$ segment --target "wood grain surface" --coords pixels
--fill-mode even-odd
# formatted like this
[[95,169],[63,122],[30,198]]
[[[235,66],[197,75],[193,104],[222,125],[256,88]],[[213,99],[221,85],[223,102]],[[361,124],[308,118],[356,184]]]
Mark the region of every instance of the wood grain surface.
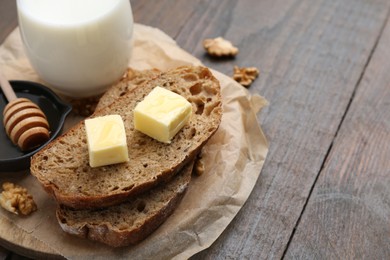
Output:
[[[12,252],[18,252],[18,254],[29,257],[35,259],[40,259],[44,258],[53,259],[64,259],[61,257],[48,246],[26,232],[17,227],[5,219],[0,219],[0,225],[3,232],[7,232],[7,237],[10,241],[1,240],[1,245],[5,247]],[[17,243],[14,242],[17,241]]]
[[17,25],[16,3],[16,1],[10,0],[9,0],[1,0],[0,3],[0,43],[2,43],[5,38]]
[[389,191],[390,183],[390,92],[390,25],[389,21],[370,62],[366,69],[343,123],[336,137],[330,153],[318,180],[287,252],[287,257],[297,259],[316,259],[320,258],[335,259],[389,259],[390,253],[390,195]]
[[[248,201],[230,225],[210,248],[194,256],[194,259],[390,259],[390,144],[390,75],[390,26],[388,20],[390,9],[390,1],[384,0],[257,0],[173,1],[131,0],[135,22],[159,28],[175,39],[180,46],[199,59],[206,65],[228,75],[232,75],[233,66],[257,66],[262,73],[250,88],[250,92],[262,94],[271,104],[258,115],[263,129],[270,142],[270,150],[261,175]],[[203,39],[222,36],[234,43],[241,50],[235,59],[214,59],[205,54],[202,45]],[[14,0],[0,0],[0,43],[17,24]]]

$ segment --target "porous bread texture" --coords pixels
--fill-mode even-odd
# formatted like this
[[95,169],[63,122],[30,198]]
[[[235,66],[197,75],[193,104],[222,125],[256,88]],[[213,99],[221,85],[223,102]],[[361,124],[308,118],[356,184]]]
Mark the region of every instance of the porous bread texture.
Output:
[[109,88],[105,93],[100,99],[96,107],[95,112],[111,104],[118,98],[126,94],[147,81],[152,79],[159,75],[161,72],[156,69],[144,70],[140,71],[129,68],[126,74],[122,80],[118,83]]
[[[215,79],[210,70],[204,67],[185,66],[177,68],[162,74],[123,96],[110,105],[96,112],[93,116],[102,116],[110,114],[117,114],[121,115],[125,125],[130,162],[93,168],[89,167],[88,160],[88,152],[85,131],[84,122],[81,122],[62,136],[58,138],[32,157],[31,164],[31,172],[49,193],[53,195],[59,204],[63,204],[73,208],[97,208],[115,205],[126,200],[131,197],[144,192],[175,175],[184,165],[193,160],[197,154],[207,141],[217,130],[221,121],[222,111],[220,88],[219,82]],[[133,110],[137,103],[143,100],[146,95],[156,86],[164,87],[185,97],[193,105],[193,110],[190,120],[172,140],[170,144],[161,143],[135,130],[133,124]]]
[[68,208],[64,206],[59,206],[56,212],[57,219],[62,229],[67,233],[92,240],[101,242],[113,247],[120,247],[138,243],[154,231],[171,215],[178,205],[185,193],[190,182],[193,162],[190,162],[180,173],[167,183],[159,186],[127,202],[124,202],[118,205],[101,209],[89,210],[76,210]]

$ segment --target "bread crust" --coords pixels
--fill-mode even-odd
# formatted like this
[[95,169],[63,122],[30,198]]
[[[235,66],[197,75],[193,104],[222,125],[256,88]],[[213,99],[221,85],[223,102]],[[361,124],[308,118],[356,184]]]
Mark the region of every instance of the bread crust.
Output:
[[[190,162],[174,179],[165,184],[160,185],[150,191],[139,196],[137,199],[104,209],[104,216],[109,216],[118,215],[126,224],[122,223],[116,223],[116,218],[102,217],[98,220],[94,215],[100,214],[96,211],[92,210],[74,210],[63,206],[59,206],[56,212],[57,219],[62,229],[67,233],[83,238],[85,238],[103,243],[113,247],[122,247],[138,243],[143,240],[160,226],[175,210],[184,196],[191,180],[191,174],[194,162]],[[134,210],[139,202],[144,202],[143,209]],[[163,203],[157,203],[164,193],[165,197]],[[130,222],[129,227],[123,228],[127,224],[126,221]],[[136,219],[137,223],[131,224],[131,221]],[[127,210],[118,211],[122,207]],[[144,209],[150,207],[149,212]],[[122,228],[117,227],[121,225]]]
[[[127,93],[108,106],[97,111],[92,117],[110,114],[120,114],[125,122],[130,161],[126,163],[100,167],[91,169],[88,165],[88,154],[85,136],[84,122],[81,122],[62,136],[58,138],[32,157],[31,164],[31,172],[43,186],[47,192],[53,195],[58,203],[77,209],[88,208],[90,209],[115,205],[149,190],[160,183],[170,179],[195,157],[218,128],[222,117],[222,103],[219,83],[208,69],[204,67],[184,66],[161,74]],[[133,129],[132,111],[136,104],[140,101],[157,85],[164,87],[182,95],[193,105],[193,113],[189,123],[177,134],[169,145],[160,143]]]

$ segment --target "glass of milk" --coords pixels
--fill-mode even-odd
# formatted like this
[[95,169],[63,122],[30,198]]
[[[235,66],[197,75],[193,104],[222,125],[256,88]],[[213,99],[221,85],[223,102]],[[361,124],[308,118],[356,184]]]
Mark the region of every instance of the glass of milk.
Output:
[[97,95],[105,91],[108,86],[120,79],[127,67],[131,52],[131,40],[133,29],[133,18],[129,0],[17,0],[19,26],[26,53],[33,67],[37,73],[52,89],[61,94],[72,97],[85,97]]

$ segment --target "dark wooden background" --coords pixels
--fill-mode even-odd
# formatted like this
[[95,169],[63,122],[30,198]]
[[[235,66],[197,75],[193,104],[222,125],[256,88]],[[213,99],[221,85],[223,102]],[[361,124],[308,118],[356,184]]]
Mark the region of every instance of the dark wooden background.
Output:
[[[262,94],[271,104],[258,115],[264,131],[270,142],[270,150],[262,172],[248,201],[230,225],[210,248],[196,255],[194,259],[390,259],[390,26],[389,22],[390,0],[217,0],[211,1],[194,0],[190,1],[178,0],[131,0],[135,22],[160,28],[177,41],[179,45],[207,65],[228,75],[232,75],[233,66],[257,66],[262,73],[250,88],[250,92]],[[205,55],[202,45],[203,38],[222,36],[239,46],[240,52],[235,59],[216,60]],[[0,0],[0,43],[17,25],[15,0]],[[0,258],[17,259],[23,257],[0,248]]]

